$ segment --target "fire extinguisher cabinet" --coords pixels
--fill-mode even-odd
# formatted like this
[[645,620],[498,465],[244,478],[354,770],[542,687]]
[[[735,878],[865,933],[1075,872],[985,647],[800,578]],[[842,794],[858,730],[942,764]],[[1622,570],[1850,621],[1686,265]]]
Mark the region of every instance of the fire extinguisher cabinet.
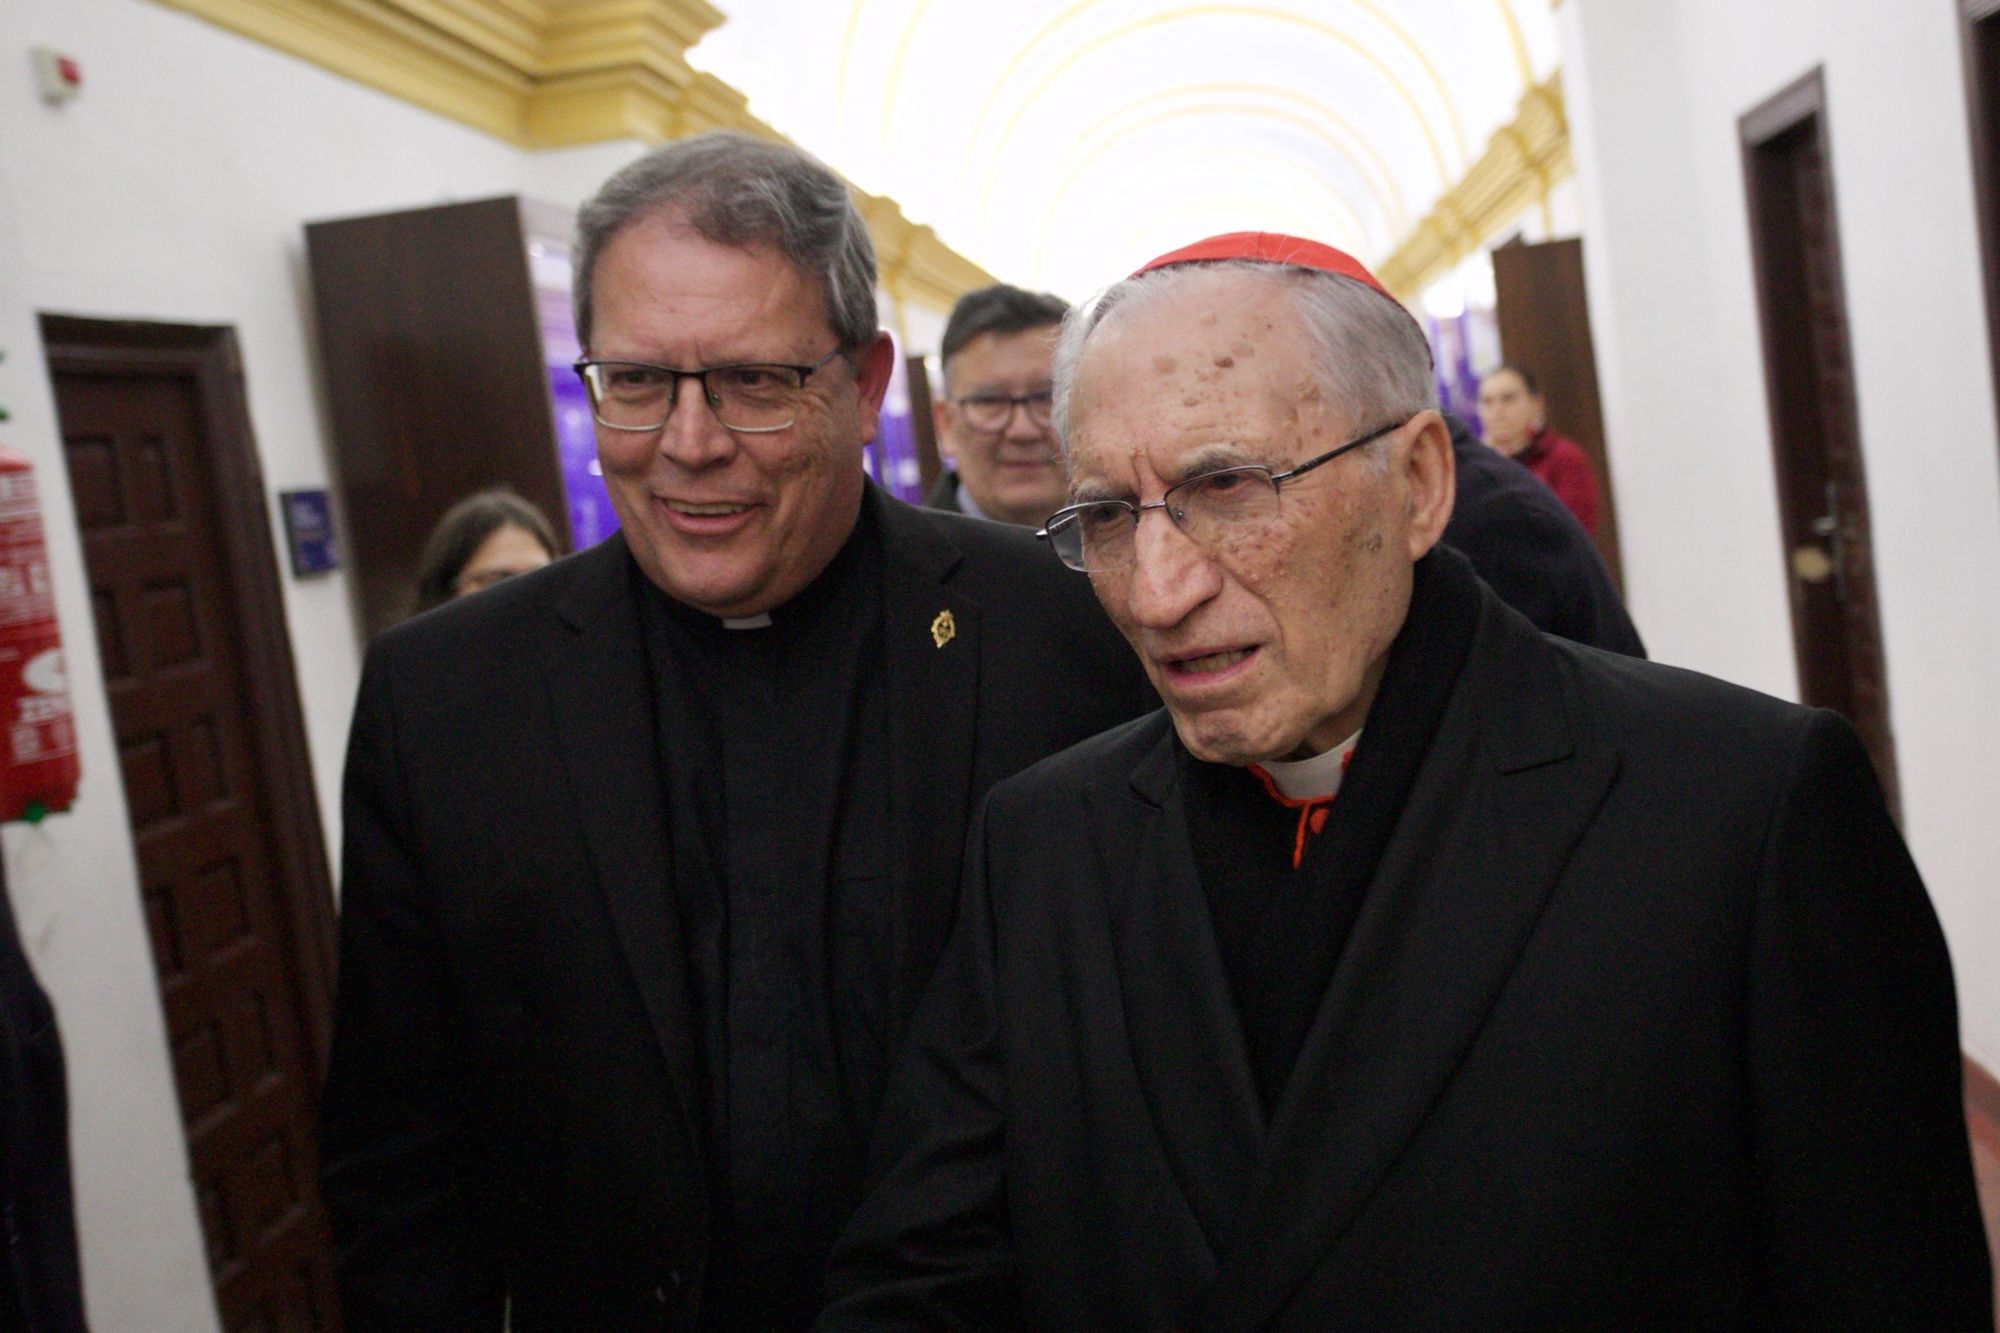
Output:
[[75,729],[48,566],[43,517],[31,464],[19,454],[0,447],[0,821],[38,820],[46,813],[68,809],[75,797],[79,774]]

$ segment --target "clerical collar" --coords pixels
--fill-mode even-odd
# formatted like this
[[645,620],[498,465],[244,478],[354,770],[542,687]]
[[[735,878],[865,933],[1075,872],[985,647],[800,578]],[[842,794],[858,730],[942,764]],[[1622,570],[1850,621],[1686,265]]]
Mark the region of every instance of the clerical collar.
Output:
[[1290,800],[1321,800],[1330,798],[1338,793],[1352,755],[1362,733],[1358,730],[1338,745],[1322,753],[1294,761],[1267,761],[1251,766],[1262,772],[1277,791]]
[[872,559],[872,553],[879,545],[878,520],[868,497],[864,495],[853,529],[823,569],[811,581],[780,606],[768,611],[744,617],[722,618],[693,607],[658,589],[658,600],[670,615],[692,632],[712,635],[725,630],[724,639],[743,642],[745,631],[795,627],[814,618],[837,599],[841,591]]

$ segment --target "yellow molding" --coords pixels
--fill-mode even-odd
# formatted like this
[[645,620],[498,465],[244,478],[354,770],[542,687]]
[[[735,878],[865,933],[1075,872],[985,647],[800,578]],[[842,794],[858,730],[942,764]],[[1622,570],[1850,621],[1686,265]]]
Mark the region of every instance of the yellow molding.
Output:
[[1551,190],[1574,172],[1559,73],[1524,92],[1514,120],[1495,131],[1484,152],[1457,184],[1447,191],[1375,271],[1386,286],[1406,300],[1414,300],[1424,287],[1483,246],[1524,211],[1545,202]]
[[[652,144],[726,127],[778,140],[784,137],[750,113],[744,93],[687,63],[685,51],[725,18],[708,0],[155,0],[519,147],[539,150],[630,138]],[[882,284],[892,300],[946,311],[965,290],[992,282],[990,275],[939,241],[930,228],[909,223],[893,201],[855,192],[882,260]]]

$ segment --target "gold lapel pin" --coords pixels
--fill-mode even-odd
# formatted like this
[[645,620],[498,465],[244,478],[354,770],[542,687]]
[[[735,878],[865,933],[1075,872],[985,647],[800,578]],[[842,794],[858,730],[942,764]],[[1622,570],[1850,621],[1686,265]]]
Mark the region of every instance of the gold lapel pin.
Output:
[[950,609],[940,611],[931,623],[930,630],[935,646],[941,649],[955,637],[956,629],[955,620]]

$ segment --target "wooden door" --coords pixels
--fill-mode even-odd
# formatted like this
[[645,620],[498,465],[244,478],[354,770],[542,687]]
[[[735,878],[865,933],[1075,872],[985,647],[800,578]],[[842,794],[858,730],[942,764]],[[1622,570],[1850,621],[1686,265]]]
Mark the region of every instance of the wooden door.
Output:
[[1803,701],[1844,713],[1866,742],[1893,810],[1898,804],[1886,677],[1825,121],[1825,91],[1817,70],[1741,119],[1752,242],[1798,674]]
[[570,519],[530,250],[537,236],[568,237],[572,220],[562,211],[508,197],[309,224],[305,230],[318,326],[320,359],[344,505],[346,550],[366,632],[370,637],[410,614],[418,562],[428,533],[451,506],[483,488],[507,486],[544,510],[565,549],[571,542]]
[[1556,433],[1577,441],[1591,461],[1599,480],[1600,504],[1595,543],[1614,580],[1622,589],[1622,572],[1613,481],[1608,457],[1585,286],[1581,240],[1572,239],[1538,244],[1517,243],[1492,250],[1496,292],[1496,316],[1503,357],[1532,371],[1545,398],[1548,424]]
[[199,1210],[223,1323],[228,1330],[336,1328],[329,1231],[316,1191],[315,1125],[331,971],[331,899],[277,594],[268,518],[255,470],[235,385],[233,341],[225,330],[193,330],[190,345],[146,346],[159,330],[45,320],[59,416]]

